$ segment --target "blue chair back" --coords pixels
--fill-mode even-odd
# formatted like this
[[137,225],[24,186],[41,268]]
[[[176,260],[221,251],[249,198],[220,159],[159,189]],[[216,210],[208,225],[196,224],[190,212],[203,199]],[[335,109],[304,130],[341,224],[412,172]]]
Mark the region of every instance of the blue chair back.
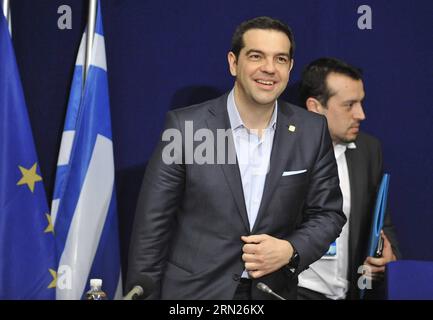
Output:
[[400,260],[392,262],[387,265],[387,298],[390,300],[433,300],[433,261],[422,261]]

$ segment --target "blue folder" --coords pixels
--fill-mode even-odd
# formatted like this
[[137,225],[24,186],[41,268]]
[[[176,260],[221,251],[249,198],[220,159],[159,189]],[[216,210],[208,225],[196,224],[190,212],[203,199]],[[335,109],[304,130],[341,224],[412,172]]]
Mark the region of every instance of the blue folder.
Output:
[[390,175],[385,173],[383,176],[377,196],[372,224],[367,255],[373,257],[377,249],[380,237],[380,234],[383,227],[386,210],[388,193],[389,185]]
[[[386,210],[388,194],[390,175],[386,173],[383,176],[378,192],[375,205],[369,241],[367,256],[374,257],[378,246],[381,235],[381,231],[383,227]],[[360,294],[360,298],[363,299],[365,290],[361,290]]]

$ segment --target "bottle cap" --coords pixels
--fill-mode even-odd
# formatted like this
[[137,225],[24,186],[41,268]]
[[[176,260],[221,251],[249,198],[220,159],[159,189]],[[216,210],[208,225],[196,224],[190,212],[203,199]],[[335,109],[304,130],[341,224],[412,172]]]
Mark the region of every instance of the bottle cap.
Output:
[[93,287],[101,287],[102,285],[102,279],[91,279],[90,282],[90,286]]

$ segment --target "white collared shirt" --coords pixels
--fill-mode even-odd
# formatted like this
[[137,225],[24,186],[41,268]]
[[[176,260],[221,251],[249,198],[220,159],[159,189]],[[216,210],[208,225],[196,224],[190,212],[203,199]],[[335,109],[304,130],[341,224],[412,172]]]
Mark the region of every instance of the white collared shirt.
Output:
[[[232,130],[234,142],[242,183],[243,191],[250,229],[252,230],[257,217],[261,202],[267,173],[269,172],[270,158],[276,125],[278,107],[276,102],[274,110],[268,126],[263,132],[261,137],[253,130],[246,128],[241,118],[236,105],[234,97],[234,88],[228,96],[227,105],[227,109]],[[244,278],[249,278],[248,273],[244,270],[242,276]]]
[[[319,260],[310,265],[309,269],[302,272],[299,276],[299,286],[321,293],[331,299],[345,299],[349,287],[348,276],[349,250],[349,223],[347,222],[343,228],[339,238],[336,241],[336,256],[332,257],[324,256]],[[349,222],[351,206],[351,197],[349,176],[345,152],[347,148],[352,149],[357,147],[354,142],[347,144],[338,144],[334,145],[334,154],[336,159],[338,170],[338,174],[340,182],[340,187],[343,197],[343,210]]]
[[264,131],[261,137],[255,132],[246,128],[241,118],[236,105],[234,97],[234,88],[228,96],[227,108],[231,127],[233,134],[235,148],[238,161],[246,207],[251,231],[253,227],[260,207],[266,176],[269,170],[270,159],[277,118],[277,103],[268,126]]

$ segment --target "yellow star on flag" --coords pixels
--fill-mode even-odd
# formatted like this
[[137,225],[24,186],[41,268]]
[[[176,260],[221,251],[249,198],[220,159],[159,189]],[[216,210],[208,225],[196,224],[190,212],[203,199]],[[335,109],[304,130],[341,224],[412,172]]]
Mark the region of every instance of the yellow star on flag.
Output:
[[48,222],[48,224],[45,230],[44,229],[44,233],[52,232],[54,235],[54,228],[52,223],[52,219],[50,214],[47,213],[45,214]]
[[56,287],[57,277],[57,272],[54,270],[50,268],[49,271],[51,275],[53,278],[53,279],[50,283],[47,288],[50,289],[50,288],[54,288]]
[[35,183],[39,181],[42,181],[42,177],[37,174],[36,171],[37,167],[37,163],[36,163],[29,169],[27,169],[21,166],[18,166],[22,174],[22,178],[18,181],[17,185],[22,185],[27,184],[31,192],[33,192],[34,191]]

